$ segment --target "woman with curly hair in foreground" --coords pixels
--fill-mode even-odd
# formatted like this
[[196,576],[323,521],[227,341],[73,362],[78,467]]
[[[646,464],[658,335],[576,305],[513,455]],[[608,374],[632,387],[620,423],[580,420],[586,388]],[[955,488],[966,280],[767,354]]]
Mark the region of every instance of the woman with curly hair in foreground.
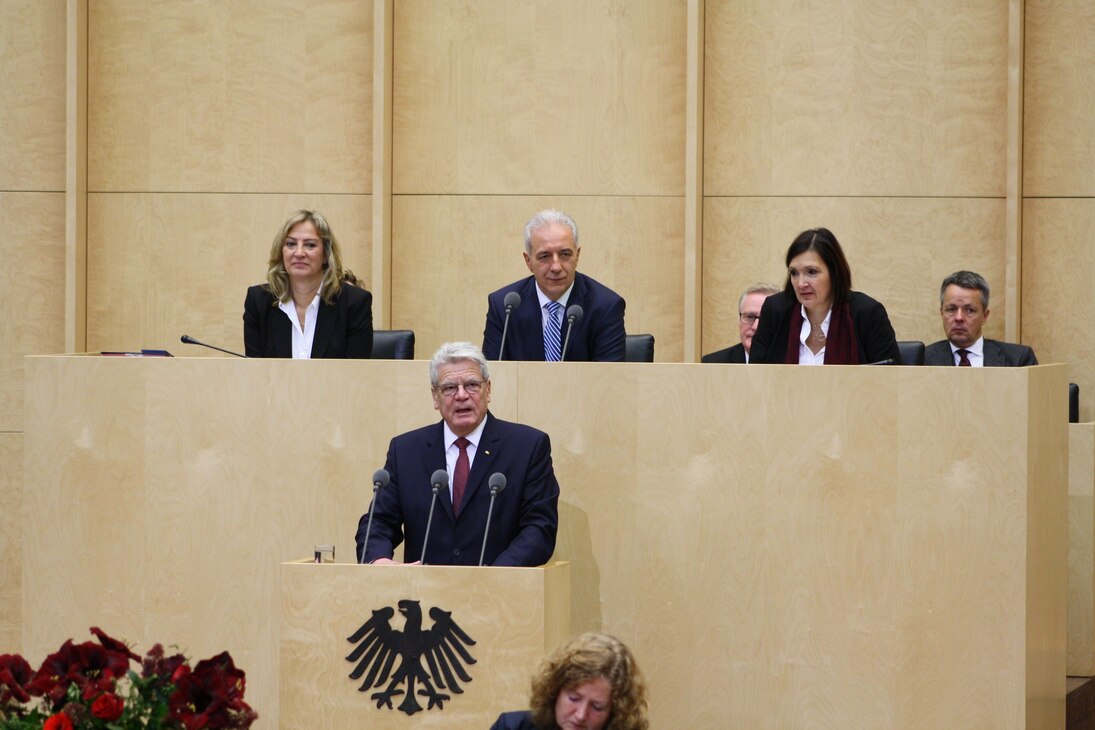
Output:
[[544,661],[537,676],[533,677],[529,711],[510,712],[501,714],[490,730],[645,730],[649,727],[645,682],[630,650],[616,638],[602,633],[586,633],[577,637]]

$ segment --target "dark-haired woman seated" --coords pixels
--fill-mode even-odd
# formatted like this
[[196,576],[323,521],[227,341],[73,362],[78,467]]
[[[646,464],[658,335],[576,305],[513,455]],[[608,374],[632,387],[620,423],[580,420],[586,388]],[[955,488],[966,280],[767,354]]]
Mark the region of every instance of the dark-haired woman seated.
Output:
[[783,292],[768,297],[763,304],[758,327],[752,342],[750,362],[774,364],[780,363],[818,365],[825,364],[870,364],[891,361],[897,365],[901,362],[895,334],[883,305],[865,294],[851,290],[851,271],[840,245],[833,233],[824,227],[805,231],[794,240],[786,254],[787,276]]
[[370,358],[373,335],[370,293],[359,287],[344,285],[341,252],[336,238],[324,217],[315,211],[300,210],[287,220],[274,238],[268,263],[267,283],[250,287],[245,300],[244,325],[245,352],[247,356],[305,359],[318,358]]

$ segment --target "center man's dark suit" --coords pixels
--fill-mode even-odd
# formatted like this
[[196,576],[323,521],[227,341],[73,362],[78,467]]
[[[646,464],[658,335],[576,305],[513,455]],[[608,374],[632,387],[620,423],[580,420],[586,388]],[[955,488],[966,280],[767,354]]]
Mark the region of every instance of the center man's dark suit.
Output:
[[[372,296],[368,291],[351,285],[342,285],[333,305],[320,300],[311,355],[314,359],[329,358],[367,359],[371,357],[373,334],[371,306]],[[292,324],[288,316],[278,307],[275,299],[264,284],[249,287],[245,300],[244,325],[245,353],[248,357],[265,358],[292,358]]]
[[747,363],[745,348],[742,342],[732,346],[703,356],[700,362],[707,363],[738,363],[743,364]]
[[[857,343],[859,364],[868,364],[891,359],[898,365],[902,362],[894,331],[883,305],[867,295],[852,290],[848,301]],[[792,307],[801,307],[793,293],[784,291],[767,297],[762,306],[761,317],[751,345],[750,363],[784,364],[788,344]]]
[[[546,563],[553,553],[557,534],[559,486],[553,471],[549,435],[530,427],[497,419],[489,413],[470,471],[459,516],[454,515],[449,489],[438,492],[425,562],[437,565],[478,565],[490,501],[488,477],[498,471],[506,477],[506,486],[496,497],[483,564],[503,566],[537,566]],[[446,468],[443,421],[395,437],[390,444],[385,467],[390,474],[391,482],[377,493],[372,529],[364,562],[391,556],[405,536],[404,562],[420,560],[432,495],[430,479],[435,470]],[[366,531],[367,514],[361,518],[356,538],[359,556]]]
[[[566,306],[580,305],[584,313],[582,319],[574,325],[565,354],[565,361],[625,361],[625,329],[624,325],[625,301],[613,291],[589,277],[577,272]],[[488,296],[488,307],[482,351],[487,360],[498,360],[505,317],[504,297],[508,292],[515,291],[521,296],[521,302],[511,315],[505,345],[504,360],[544,361],[543,318],[534,277],[530,276],[492,293]],[[562,341],[567,339],[568,325],[564,317],[562,328]]]
[[[985,338],[983,342],[984,367],[1017,367],[1038,365],[1033,349],[1028,346],[1008,343]],[[948,339],[930,344],[925,350],[925,365],[934,366],[955,366],[956,362]]]

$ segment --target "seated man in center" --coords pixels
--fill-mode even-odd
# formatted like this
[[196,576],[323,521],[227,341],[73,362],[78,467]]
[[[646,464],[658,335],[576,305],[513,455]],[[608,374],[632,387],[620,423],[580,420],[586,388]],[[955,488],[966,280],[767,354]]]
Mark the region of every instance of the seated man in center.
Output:
[[[624,299],[592,278],[576,272],[580,253],[577,224],[567,214],[551,209],[538,212],[526,225],[524,233],[524,261],[533,275],[489,294],[482,352],[489,361],[501,359],[531,361],[625,361]],[[503,347],[503,333],[506,315],[505,299],[512,291],[519,295],[519,303],[512,311]],[[568,309],[575,305],[582,307],[583,315],[571,325],[567,317]]]
[[[549,435],[534,428],[498,419],[488,412],[491,384],[487,363],[480,349],[469,343],[446,343],[433,355],[429,367],[434,408],[441,413],[442,421],[392,438],[385,465],[391,481],[375,495],[372,529],[362,562],[392,565],[395,548],[405,539],[405,562],[420,562],[432,498],[431,475],[442,468],[449,474],[449,489],[438,493],[424,562],[434,565],[478,565],[490,504],[489,475],[504,474],[507,483],[495,499],[484,557],[484,565],[533,567],[548,562],[554,550],[558,524],[559,486],[553,471]],[[361,517],[356,537],[357,555],[361,556],[369,514]]]

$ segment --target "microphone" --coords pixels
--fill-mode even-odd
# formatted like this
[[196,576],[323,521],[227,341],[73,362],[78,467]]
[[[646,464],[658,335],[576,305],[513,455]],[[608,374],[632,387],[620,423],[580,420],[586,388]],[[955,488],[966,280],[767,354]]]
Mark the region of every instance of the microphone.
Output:
[[520,294],[515,291],[511,291],[506,294],[504,298],[505,316],[498,359],[500,361],[503,359],[504,349],[510,318],[512,311],[520,305],[521,299]]
[[201,342],[185,334],[180,339],[181,343],[198,345],[204,347],[215,350],[241,358],[247,359],[247,356],[219,347]]
[[489,478],[488,482],[491,498],[486,523],[480,558],[478,565],[482,566],[484,561],[485,551],[493,507],[497,494],[501,492],[505,487],[507,482],[505,475],[496,471]]
[[579,304],[574,304],[567,308],[566,315],[568,326],[566,338],[563,345],[560,357],[560,361],[565,360],[565,356],[569,342],[569,339],[574,326],[581,320],[584,314],[583,308]]
[[422,565],[426,565],[426,550],[435,506],[438,493],[443,488],[447,488],[449,483],[449,478],[446,469],[438,469],[432,474],[431,478],[432,496],[425,534],[424,534],[422,551],[420,561]]
[[373,492],[370,503],[368,515],[367,527],[364,539],[359,556],[359,563],[364,563],[366,551],[373,519],[373,509],[375,505],[375,501],[378,491],[389,483],[390,479],[390,475],[388,471],[384,469],[380,469],[374,472],[373,479]]
[[867,364],[873,366],[877,365],[880,366],[891,365],[895,365],[896,363],[895,359],[891,358],[888,358]]

